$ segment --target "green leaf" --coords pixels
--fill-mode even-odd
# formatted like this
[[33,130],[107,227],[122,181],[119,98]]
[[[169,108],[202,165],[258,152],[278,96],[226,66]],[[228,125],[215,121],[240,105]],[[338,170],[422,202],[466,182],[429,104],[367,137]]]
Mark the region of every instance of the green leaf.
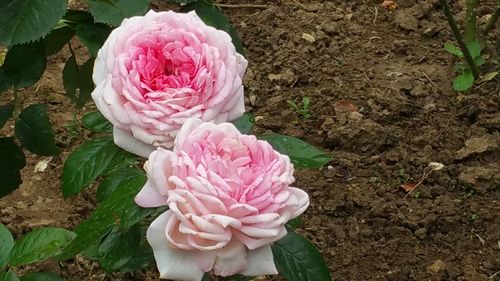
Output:
[[19,146],[15,142],[14,137],[8,137],[4,138],[0,138],[0,179],[2,180],[2,184],[0,186],[0,197],[4,196],[10,193],[17,188],[18,188],[21,183],[21,176],[20,171],[25,165],[25,157],[23,152]]
[[296,281],[332,281],[330,273],[324,259],[319,251],[315,248],[313,244],[306,239],[290,231],[284,238],[276,242],[271,246],[275,263],[278,270],[287,280]]
[[91,183],[98,177],[117,168],[126,166],[132,162],[132,156],[122,150],[113,143],[112,137],[108,136],[95,139],[86,143],[71,153],[64,163],[62,175],[62,191],[64,198],[76,194]]
[[64,22],[68,25],[75,29],[78,24],[83,23],[93,23],[94,21],[91,13],[79,10],[76,10],[68,9],[66,14],[64,17]]
[[302,217],[297,217],[287,222],[286,225],[287,230],[292,231],[293,231],[301,226],[302,223],[301,218]]
[[63,83],[67,94],[74,103],[80,108],[84,106],[91,98],[91,94],[94,88],[94,84],[92,80],[92,76],[94,61],[93,57],[85,62],[82,66],[78,66],[75,57],[71,56],[66,63],[63,72]]
[[206,272],[203,276],[202,280],[200,281],[210,281],[213,279],[211,279],[209,274],[207,273]]
[[47,106],[42,104],[35,104],[24,109],[17,118],[15,124],[15,133],[20,140],[24,147],[35,154],[48,156],[52,155],[56,155],[60,153],[59,149],[55,144],[55,137],[54,132],[46,111]]
[[17,266],[35,262],[42,261],[55,255],[75,237],[75,234],[65,229],[52,227],[46,227],[33,230],[16,242],[9,256],[9,264],[13,266]]
[[33,273],[28,273],[24,275],[20,278],[20,281],[63,281],[63,279],[58,275],[54,273],[50,272],[36,272],[38,273],[31,272]]
[[102,46],[109,35],[112,29],[107,25],[94,23],[95,24],[85,23],[81,23],[76,26],[76,34],[77,36],[87,48],[92,56],[96,57],[98,51]]
[[12,116],[14,108],[13,104],[10,104],[6,105],[0,106],[0,129],[2,129],[5,124]]
[[143,170],[133,167],[125,167],[107,175],[103,181],[99,184],[96,194],[96,198],[97,202],[101,202],[108,198],[114,192],[121,186],[126,183],[130,180],[135,178],[139,176],[143,176],[146,174]]
[[194,10],[197,14],[206,24],[214,27],[218,29],[227,32],[231,36],[232,40],[237,52],[244,56],[244,49],[240,38],[237,32],[223,12],[210,1],[208,0],[197,0],[199,1],[192,2],[186,5],[181,8],[181,12],[188,12]]
[[242,134],[249,134],[252,129],[255,123],[255,119],[252,113],[246,112],[239,118],[232,122],[238,129]]
[[470,42],[467,46],[468,51],[469,51],[472,58],[475,59],[479,57],[481,53],[481,47],[479,43],[475,41],[474,42]]
[[33,85],[41,78],[46,66],[46,61],[44,47],[40,42],[21,45],[16,45],[9,49],[2,67],[4,73],[11,81],[14,87],[19,88],[25,88]]
[[13,82],[12,81],[4,72],[2,68],[0,66],[0,93],[12,87]]
[[141,270],[145,268],[154,263],[155,259],[151,248],[149,245],[141,245],[137,251],[135,252],[133,256],[126,264],[119,268],[120,273],[121,272],[132,272]]
[[122,231],[121,227],[115,227],[106,237],[99,246],[98,251],[99,255],[98,262],[101,267],[108,271],[113,271],[117,270],[128,263],[132,258],[138,249],[142,234],[141,229],[138,225],[135,225],[126,231]]
[[272,145],[274,149],[281,153],[289,156],[292,162],[296,167],[303,168],[315,168],[322,167],[333,159],[328,155],[321,151],[317,149],[313,146],[299,139],[289,136],[277,134],[269,134],[265,135],[259,136],[260,139],[267,141]]
[[134,201],[135,196],[146,182],[146,176],[138,176],[127,182],[118,189],[98,207],[88,220],[77,226],[75,230],[77,237],[67,246],[59,257],[62,260],[68,259],[83,251],[92,245],[96,241],[101,239],[116,225],[120,225],[125,230],[129,228],[147,216],[155,212],[154,208],[143,209],[137,206]]
[[82,119],[82,122],[84,126],[85,127],[91,131],[96,132],[106,132],[111,133],[113,129],[113,125],[98,111],[94,111],[96,112],[90,112],[85,114]]
[[43,39],[43,43],[46,56],[50,56],[55,54],[59,52],[70,40],[75,34],[75,31],[71,28],[67,26],[62,27],[58,28],[51,31],[48,36]]
[[475,65],[477,66],[481,66],[486,63],[485,59],[483,57],[479,56],[478,58],[477,56],[474,60]]
[[43,0],[3,0],[0,12],[0,45],[8,46],[15,44],[33,41],[49,33],[51,30],[64,15],[66,11],[67,0],[53,0],[49,1]]
[[474,82],[474,78],[472,73],[469,69],[465,69],[463,73],[455,78],[453,81],[453,88],[457,91],[461,91],[459,92],[465,91],[471,88]]
[[460,58],[464,58],[463,52],[458,47],[453,45],[449,43],[447,43],[444,45],[444,49],[449,53],[456,56],[456,57]]
[[13,271],[9,270],[9,271],[2,273],[0,273],[0,281],[19,281],[19,279]]
[[136,0],[132,1],[128,0],[87,0],[88,4],[96,22],[100,22],[110,24],[116,26],[120,25],[123,19],[139,15],[144,15],[149,7],[149,0]]
[[4,267],[7,265],[8,261],[9,254],[14,245],[14,239],[11,233],[7,227],[4,224],[0,223],[0,272],[3,271]]

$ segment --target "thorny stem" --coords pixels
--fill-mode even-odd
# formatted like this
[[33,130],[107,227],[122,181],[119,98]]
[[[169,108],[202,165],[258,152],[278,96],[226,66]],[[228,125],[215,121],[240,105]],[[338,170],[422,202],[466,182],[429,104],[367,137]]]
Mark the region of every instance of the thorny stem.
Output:
[[478,0],[467,0],[466,5],[466,16],[465,31],[464,35],[466,44],[477,41],[477,14],[476,12],[478,4]]
[[487,35],[495,26],[500,15],[500,0],[497,0],[497,3],[496,8],[493,14],[487,23],[482,32],[483,32],[483,35]]
[[475,80],[479,79],[479,71],[469,51],[464,42],[456,23],[451,12],[450,7],[447,2],[447,0],[439,0],[443,8],[444,13],[452,30],[454,36],[459,46],[462,51],[467,62],[471,70]]

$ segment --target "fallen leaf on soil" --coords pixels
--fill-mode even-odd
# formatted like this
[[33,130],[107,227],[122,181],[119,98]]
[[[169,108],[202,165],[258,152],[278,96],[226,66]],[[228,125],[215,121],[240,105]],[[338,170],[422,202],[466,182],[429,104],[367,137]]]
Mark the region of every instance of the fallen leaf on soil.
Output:
[[481,84],[489,81],[496,77],[498,74],[498,72],[491,72],[483,76],[475,83],[480,84]]
[[462,159],[472,154],[486,152],[486,151],[495,149],[498,147],[496,138],[490,134],[486,134],[480,137],[474,137],[469,139],[465,142],[465,146],[457,152],[457,159]]
[[48,164],[52,159],[52,157],[49,157],[45,159],[38,162],[35,167],[34,170],[36,172],[44,172],[46,169],[48,165]]
[[338,114],[353,112],[357,111],[357,107],[354,105],[348,100],[340,100],[334,103],[334,108],[335,112],[338,116]]
[[385,8],[389,10],[393,10],[397,8],[398,6],[396,2],[395,1],[387,0],[385,1],[382,2],[384,3],[380,4]]
[[402,188],[406,193],[407,191],[407,193],[411,191],[415,188],[416,184],[408,183],[410,184],[403,184],[399,187]]

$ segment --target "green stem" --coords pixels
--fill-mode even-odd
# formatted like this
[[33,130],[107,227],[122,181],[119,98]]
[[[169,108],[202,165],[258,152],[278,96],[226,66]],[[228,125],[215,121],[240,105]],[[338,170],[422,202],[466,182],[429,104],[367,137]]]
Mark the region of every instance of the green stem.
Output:
[[483,34],[486,35],[494,28],[497,22],[500,15],[500,0],[497,0],[497,3],[496,8],[493,14],[487,23],[483,30]]
[[477,14],[476,12],[478,4],[478,0],[467,0],[466,5],[466,14],[465,33],[464,35],[466,44],[477,41]]
[[478,79],[480,75],[479,76],[479,71],[469,51],[464,42],[456,23],[451,12],[450,7],[447,2],[447,0],[440,0],[440,2],[443,8],[444,13],[452,30],[454,36],[459,46],[462,51],[467,62],[475,79]]

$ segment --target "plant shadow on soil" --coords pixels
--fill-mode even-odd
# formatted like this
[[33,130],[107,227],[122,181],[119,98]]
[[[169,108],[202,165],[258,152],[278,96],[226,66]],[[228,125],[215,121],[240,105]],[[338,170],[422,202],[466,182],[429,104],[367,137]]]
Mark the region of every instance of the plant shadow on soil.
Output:
[[[241,35],[250,65],[245,78],[246,104],[257,120],[253,133],[282,133],[304,139],[331,154],[334,160],[321,170],[296,170],[296,184],[311,195],[311,206],[305,214],[299,232],[309,238],[322,252],[336,280],[486,280],[500,270],[500,137],[500,102],[498,79],[474,88],[470,93],[457,94],[451,88],[453,58],[442,50],[444,43],[453,39],[436,1],[399,0],[397,10],[387,11],[376,1],[248,1],[269,6],[265,9],[257,8],[224,9]],[[35,165],[45,158],[29,154],[21,188],[0,201],[0,220],[18,237],[35,227],[51,225],[72,228],[91,213],[95,205],[93,187],[73,198],[63,200],[59,188],[63,159],[90,135],[85,131],[71,140],[66,127],[72,121],[74,109],[64,95],[61,73],[69,53],[64,51],[51,58],[43,78],[35,87],[23,91],[26,105],[38,102],[47,103],[64,153],[50,161],[45,172],[34,172]],[[50,261],[20,269],[55,271],[66,279],[85,280],[157,280],[155,270],[130,274],[106,274],[93,262],[78,257],[73,261],[60,264]],[[399,185],[418,182],[429,162],[441,162],[447,167],[433,173],[407,199]],[[287,100],[300,101],[305,95],[311,99],[311,118],[305,119],[289,107]],[[480,16],[491,13],[494,1],[487,1],[479,11]],[[166,9],[171,6],[154,2],[153,9]],[[498,28],[489,41],[498,40]],[[498,58],[498,54],[490,54],[490,62]],[[93,105],[76,113],[79,117]],[[2,135],[11,133],[11,123]],[[243,2],[234,0],[222,3],[239,4]],[[84,55],[85,49],[80,46],[77,51]],[[282,280],[279,276],[263,280]],[[455,12],[461,10],[457,3]]]

